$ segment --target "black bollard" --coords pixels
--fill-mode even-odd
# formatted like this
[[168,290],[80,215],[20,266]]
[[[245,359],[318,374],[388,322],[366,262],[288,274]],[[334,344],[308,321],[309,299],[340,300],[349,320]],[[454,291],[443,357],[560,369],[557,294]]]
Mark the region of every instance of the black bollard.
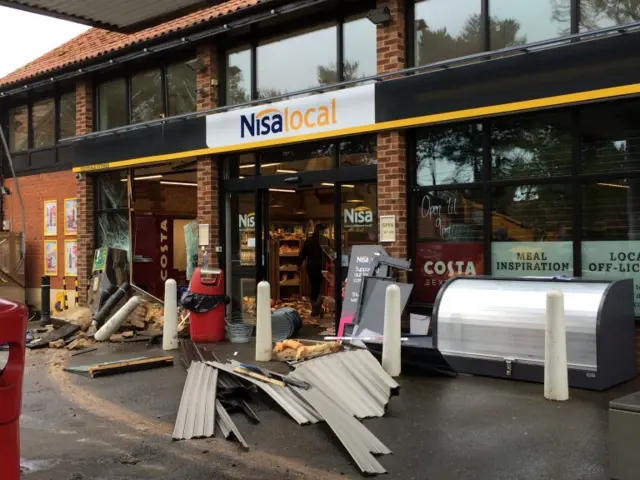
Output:
[[50,276],[43,276],[41,279],[41,314],[40,325],[45,326],[51,324],[50,309]]
[[93,322],[97,328],[101,327],[105,321],[108,315],[114,307],[118,304],[128,291],[130,286],[128,282],[124,282],[105,302],[101,309],[94,315]]

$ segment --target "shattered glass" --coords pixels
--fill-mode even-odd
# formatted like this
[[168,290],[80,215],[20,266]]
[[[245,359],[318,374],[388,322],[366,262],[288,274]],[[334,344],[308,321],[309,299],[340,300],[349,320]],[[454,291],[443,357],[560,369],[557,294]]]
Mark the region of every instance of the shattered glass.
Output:
[[199,231],[197,222],[195,220],[184,226],[187,261],[186,270],[186,276],[187,280],[191,280],[192,274],[198,263],[198,239]]
[[96,177],[96,184],[98,195],[98,210],[128,209],[127,188],[127,182],[122,180],[127,178],[126,171],[112,171],[114,172],[103,173]]
[[97,247],[101,248],[105,247],[110,248],[115,248],[125,250],[129,256],[129,233],[128,214],[119,212],[109,212],[107,213],[101,213],[97,215]]

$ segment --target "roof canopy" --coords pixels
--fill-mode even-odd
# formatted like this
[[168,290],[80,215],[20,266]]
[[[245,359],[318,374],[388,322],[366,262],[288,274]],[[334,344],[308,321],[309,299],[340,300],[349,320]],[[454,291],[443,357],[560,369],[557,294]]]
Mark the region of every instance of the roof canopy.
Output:
[[101,28],[126,33],[130,33],[162,23],[182,16],[199,9],[223,3],[223,0],[0,0],[0,5]]

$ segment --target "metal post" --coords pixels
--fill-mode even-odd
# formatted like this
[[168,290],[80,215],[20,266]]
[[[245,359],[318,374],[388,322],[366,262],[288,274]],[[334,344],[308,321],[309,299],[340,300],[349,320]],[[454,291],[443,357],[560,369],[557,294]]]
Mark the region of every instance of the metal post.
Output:
[[141,303],[140,297],[134,296],[129,299],[125,305],[116,312],[96,333],[94,337],[96,341],[105,341],[109,339],[137,308]]
[[50,315],[51,315],[50,306],[50,276],[43,276],[41,279],[41,317],[40,322],[41,326],[45,326],[52,323]]
[[401,293],[398,285],[392,284],[387,287],[386,292],[386,296],[384,318],[384,326],[382,352],[382,366],[389,375],[393,377],[400,376],[401,370]]
[[262,281],[258,284],[257,291],[257,309],[256,332],[256,361],[265,362],[271,360],[272,348],[271,302],[270,291],[270,284],[266,281]]
[[546,310],[547,316],[545,336],[545,359],[544,382],[544,395],[547,400],[564,401],[569,399],[567,354],[565,322],[564,299],[563,293],[557,290],[553,290],[547,293]]

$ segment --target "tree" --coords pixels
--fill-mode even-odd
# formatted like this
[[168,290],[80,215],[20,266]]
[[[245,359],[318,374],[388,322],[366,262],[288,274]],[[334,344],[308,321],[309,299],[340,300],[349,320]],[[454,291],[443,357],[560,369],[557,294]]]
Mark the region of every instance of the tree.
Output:
[[251,100],[251,95],[244,86],[243,72],[238,66],[229,66],[227,73],[227,104],[238,104],[245,103]]
[[[605,27],[609,25],[622,25],[640,20],[640,0],[580,0],[580,18],[579,22],[581,27],[586,30],[592,30]],[[571,0],[553,0],[553,19],[568,24],[571,17]]]
[[[337,66],[335,62],[333,62],[326,66],[319,65],[317,68],[318,85],[329,85],[337,83],[339,81],[338,77]],[[364,78],[364,74],[358,74],[359,65],[358,61],[351,62],[346,60],[343,65],[343,71],[344,81],[356,80],[359,78]]]

